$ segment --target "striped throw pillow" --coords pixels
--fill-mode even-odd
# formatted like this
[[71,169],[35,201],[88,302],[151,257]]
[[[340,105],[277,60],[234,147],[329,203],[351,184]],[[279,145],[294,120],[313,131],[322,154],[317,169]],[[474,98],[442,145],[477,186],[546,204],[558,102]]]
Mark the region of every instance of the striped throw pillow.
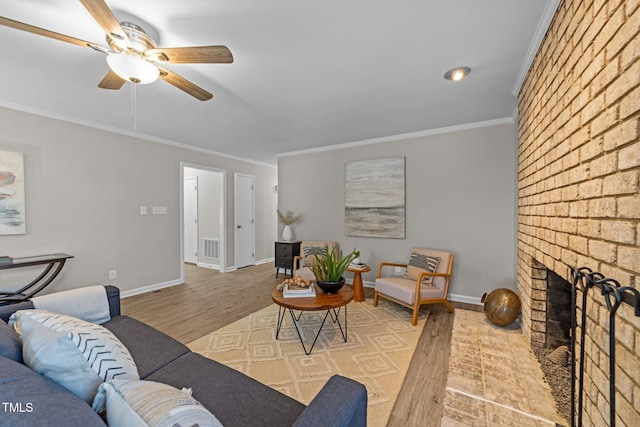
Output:
[[[436,270],[440,261],[440,257],[429,256],[416,251],[412,251],[406,271],[402,277],[416,281],[420,273],[425,272],[429,272],[434,273]],[[434,277],[428,276],[422,279],[422,284],[432,284]]]
[[92,406],[95,411],[99,413],[106,409],[106,418],[109,426],[148,427],[223,427],[218,419],[196,400],[191,395],[191,389],[184,389],[180,390],[165,384],[150,381],[132,380],[120,380],[114,379],[101,385]]
[[326,254],[326,248],[324,247],[308,246],[303,248],[304,262],[304,266],[308,267],[312,266],[315,260],[315,256],[324,257]]

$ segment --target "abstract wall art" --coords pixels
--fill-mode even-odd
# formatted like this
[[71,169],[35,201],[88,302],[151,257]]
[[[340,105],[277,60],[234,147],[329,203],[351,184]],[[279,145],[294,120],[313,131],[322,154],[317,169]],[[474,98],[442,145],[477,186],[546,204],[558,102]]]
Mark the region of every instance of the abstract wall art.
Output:
[[345,234],[349,236],[366,237],[405,238],[405,157],[350,162],[346,163],[345,170]]
[[24,176],[24,157],[23,153],[0,150],[0,235],[25,234],[26,230]]

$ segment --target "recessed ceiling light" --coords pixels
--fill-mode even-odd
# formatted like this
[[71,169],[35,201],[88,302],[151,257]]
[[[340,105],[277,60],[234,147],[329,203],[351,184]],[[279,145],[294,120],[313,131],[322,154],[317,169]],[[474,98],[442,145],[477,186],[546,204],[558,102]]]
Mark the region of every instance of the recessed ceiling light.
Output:
[[465,76],[469,74],[471,70],[469,67],[457,67],[447,71],[444,75],[444,78],[448,80],[458,81],[462,80]]

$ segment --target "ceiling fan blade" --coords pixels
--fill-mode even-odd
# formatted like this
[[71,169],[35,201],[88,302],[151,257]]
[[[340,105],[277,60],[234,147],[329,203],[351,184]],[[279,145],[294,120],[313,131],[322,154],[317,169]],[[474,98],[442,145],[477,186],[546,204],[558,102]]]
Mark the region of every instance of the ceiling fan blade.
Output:
[[79,0],[82,4],[104,30],[108,34],[114,38],[122,40],[126,46],[129,46],[131,43],[128,37],[113,14],[113,13],[104,0]]
[[201,101],[206,101],[212,98],[214,96],[212,94],[201,88],[191,82],[172,72],[162,67],[158,67],[160,74],[160,78],[172,85]]
[[145,54],[153,60],[162,61],[172,63],[233,63],[233,57],[229,49],[225,46],[201,46],[199,47],[158,48],[147,50]]
[[120,89],[124,84],[125,80],[120,77],[114,72],[111,69],[109,72],[103,79],[99,84],[98,87],[105,89],[116,90]]
[[86,41],[62,34],[13,20],[0,16],[0,25],[2,25],[39,35],[51,38],[84,47],[90,47],[96,50],[101,50],[106,48],[87,41]]

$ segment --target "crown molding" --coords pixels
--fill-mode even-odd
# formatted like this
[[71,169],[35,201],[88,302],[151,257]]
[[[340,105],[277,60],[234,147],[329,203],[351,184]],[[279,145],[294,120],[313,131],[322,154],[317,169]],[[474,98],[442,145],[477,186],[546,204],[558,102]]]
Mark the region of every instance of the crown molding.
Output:
[[439,128],[428,130],[376,138],[327,146],[281,153],[276,154],[275,157],[278,158],[316,153],[343,149],[388,142],[393,142],[422,137],[450,133],[467,130],[514,123],[513,117],[507,117],[498,119]]
[[511,92],[514,97],[518,97],[521,87],[527,75],[540,46],[556,13],[560,0],[547,0],[546,4],[531,41],[522,63],[512,90]]
[[0,99],[0,107],[3,107],[44,117],[71,123],[100,130],[114,133],[147,141],[198,152],[206,154],[229,159],[271,168],[277,168],[277,165],[231,155],[187,144],[148,135],[133,131],[123,129],[73,117],[49,111],[7,101]]

